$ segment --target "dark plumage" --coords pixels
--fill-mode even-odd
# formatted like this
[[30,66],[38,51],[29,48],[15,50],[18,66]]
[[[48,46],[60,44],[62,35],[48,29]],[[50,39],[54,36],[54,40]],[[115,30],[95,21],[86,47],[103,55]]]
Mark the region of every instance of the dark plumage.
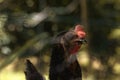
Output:
[[25,73],[26,80],[44,80],[42,75],[38,72],[32,63],[28,60],[26,60],[26,68],[24,73]]
[[[75,29],[63,32],[62,32],[55,37],[52,42],[52,51],[50,64],[49,77],[50,80],[82,80],[82,75],[81,68],[77,60],[76,55],[76,54],[83,43],[86,42],[85,37],[86,34],[85,33],[80,25],[77,25],[75,28]],[[26,80],[44,80],[41,74],[38,73],[38,72],[33,65],[28,59],[27,61],[26,70],[25,72]]]
[[81,27],[82,26],[78,25],[75,28],[75,29],[64,32],[61,33],[56,36],[53,40],[52,47],[53,45],[52,49],[52,53],[51,57],[50,66],[49,76],[50,80],[82,80],[82,77],[81,68],[78,62],[76,57],[76,53],[81,46],[84,41],[85,43],[85,33]]

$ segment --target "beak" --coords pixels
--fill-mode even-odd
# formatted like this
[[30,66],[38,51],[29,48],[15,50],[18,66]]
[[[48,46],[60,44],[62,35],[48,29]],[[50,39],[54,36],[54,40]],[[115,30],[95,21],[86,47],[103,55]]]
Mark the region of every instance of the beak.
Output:
[[83,38],[84,39],[80,39],[76,41],[78,44],[83,44],[87,43],[87,40]]

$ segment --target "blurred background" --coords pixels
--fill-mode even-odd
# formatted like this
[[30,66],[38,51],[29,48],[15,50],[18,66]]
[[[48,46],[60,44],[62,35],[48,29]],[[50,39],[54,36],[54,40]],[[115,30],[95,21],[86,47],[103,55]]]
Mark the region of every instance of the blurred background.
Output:
[[80,24],[84,26],[84,28],[87,33],[87,38],[88,44],[83,45],[78,54],[78,60],[81,65],[82,68],[83,80],[120,80],[120,0],[0,0],[0,80],[25,80],[24,72],[26,59],[30,59],[33,64],[34,64],[41,74],[43,74],[46,79],[48,80],[49,63],[51,52],[50,54],[51,49],[50,42],[53,37],[54,36],[58,33],[65,30],[69,30],[69,29],[74,27],[76,24]]

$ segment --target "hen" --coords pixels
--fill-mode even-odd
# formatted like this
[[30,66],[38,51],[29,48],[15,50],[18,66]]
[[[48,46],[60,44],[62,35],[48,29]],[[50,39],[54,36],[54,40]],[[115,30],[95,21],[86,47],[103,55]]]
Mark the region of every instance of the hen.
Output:
[[86,43],[85,36],[86,38],[86,34],[81,26],[82,25],[76,25],[75,28],[68,31],[62,32],[55,37],[52,42],[52,52],[50,64],[49,76],[50,80],[82,80],[82,77],[81,68],[77,60],[76,55],[76,54],[79,50],[81,46],[85,41]]

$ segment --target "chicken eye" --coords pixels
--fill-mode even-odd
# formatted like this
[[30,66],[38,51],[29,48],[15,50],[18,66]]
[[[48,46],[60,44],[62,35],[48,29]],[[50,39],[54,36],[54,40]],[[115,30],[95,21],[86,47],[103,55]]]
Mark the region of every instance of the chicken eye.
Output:
[[78,36],[78,35],[74,35],[74,39],[79,37]]

